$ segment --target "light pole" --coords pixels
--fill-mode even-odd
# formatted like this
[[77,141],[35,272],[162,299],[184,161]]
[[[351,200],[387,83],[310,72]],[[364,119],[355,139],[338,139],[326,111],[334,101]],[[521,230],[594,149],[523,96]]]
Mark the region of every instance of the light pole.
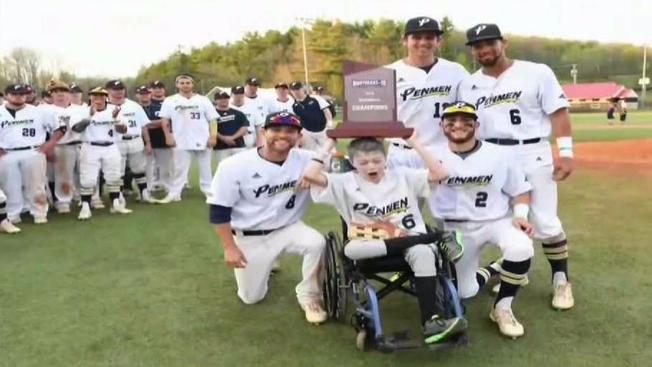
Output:
[[304,71],[305,83],[307,87],[309,84],[309,74],[308,69],[307,54],[306,41],[305,32],[306,24],[308,24],[313,20],[309,18],[307,18],[299,17],[295,19],[301,22],[302,40],[303,59],[304,63]]
[[641,93],[640,106],[641,108],[645,107],[646,97],[646,87],[648,83],[649,85],[649,78],[646,77],[646,66],[647,50],[647,46],[645,43],[643,46],[644,50],[643,55],[642,78],[638,81],[641,86]]
[[577,84],[577,79],[578,71],[576,67],[576,64],[573,64],[570,73],[573,80],[573,84]]

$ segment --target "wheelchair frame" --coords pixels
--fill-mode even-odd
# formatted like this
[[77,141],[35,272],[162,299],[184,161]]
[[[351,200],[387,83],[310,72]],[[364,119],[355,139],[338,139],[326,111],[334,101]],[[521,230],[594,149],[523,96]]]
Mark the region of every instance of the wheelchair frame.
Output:
[[[329,318],[343,323],[350,316],[350,322],[356,331],[356,347],[360,350],[374,349],[384,352],[418,348],[426,346],[421,339],[412,341],[405,332],[387,336],[384,332],[381,319],[380,300],[396,290],[415,296],[412,283],[413,275],[409,267],[402,269],[389,278],[380,275],[376,272],[363,271],[358,264],[344,255],[344,243],[336,233],[330,231],[326,236],[327,244],[324,257],[324,266],[325,272],[323,288],[325,307]],[[444,318],[463,316],[463,309],[454,284],[455,270],[452,262],[442,260],[438,254],[437,259],[437,277],[440,282],[438,301],[444,304],[439,308],[445,310]],[[428,347],[455,346],[468,344],[468,336],[464,333],[455,339],[445,343],[428,345]],[[381,288],[377,289],[370,281],[375,281],[381,284]],[[379,259],[370,259],[362,261],[373,261]],[[348,311],[352,305],[354,310]],[[405,286],[408,281],[410,286]]]

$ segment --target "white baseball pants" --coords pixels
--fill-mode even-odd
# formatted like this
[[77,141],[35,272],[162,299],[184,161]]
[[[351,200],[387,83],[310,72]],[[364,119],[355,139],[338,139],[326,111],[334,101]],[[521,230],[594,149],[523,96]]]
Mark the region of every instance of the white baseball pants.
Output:
[[239,298],[246,304],[252,304],[261,301],[265,296],[268,290],[268,283],[273,263],[276,258],[283,253],[293,253],[303,256],[302,271],[302,279],[295,289],[299,304],[304,304],[316,300],[321,300],[322,296],[320,281],[320,274],[321,260],[326,242],[323,235],[300,221],[263,236],[244,236],[237,233],[234,240],[248,262],[246,267],[234,270],[235,277],[238,289],[237,293]]
[[454,230],[461,232],[464,246],[464,253],[461,259],[455,264],[458,281],[458,290],[460,298],[467,298],[475,296],[479,289],[476,277],[476,271],[480,266],[482,250],[488,245],[493,245],[499,248],[505,260],[516,262],[524,261],[534,256],[533,241],[523,232],[513,226],[511,217],[489,221],[473,221],[458,223],[444,222],[445,230]]
[[29,149],[30,150],[8,151],[4,155],[0,157],[0,187],[7,196],[7,214],[10,219],[14,219],[19,218],[24,206],[36,218],[47,218],[48,206],[46,192],[46,156],[37,150]]
[[147,163],[146,174],[148,187],[152,187],[157,184],[162,185],[166,191],[169,191],[171,184],[171,180],[173,176],[173,151],[169,148],[152,148],[152,154],[147,156]]
[[117,142],[118,149],[122,157],[120,171],[123,176],[127,165],[128,164],[131,171],[134,175],[143,174],[145,173],[146,164],[147,160],[144,151],[144,144],[141,138],[140,137],[129,140],[122,140]]
[[56,160],[54,166],[55,194],[59,203],[64,204],[70,204],[73,198],[74,192],[79,189],[79,178],[75,168],[77,168],[79,156],[80,144],[75,144],[73,145],[57,145],[55,148]]
[[247,150],[247,148],[227,148],[229,149],[224,149],[214,150],[216,159],[218,164],[223,160],[227,158],[243,151]]
[[109,192],[113,192],[117,191],[122,183],[121,175],[121,155],[118,147],[114,144],[107,146],[98,146],[87,143],[83,143],[80,152],[80,173],[81,195],[91,195],[95,190],[98,180],[100,170],[103,171],[105,181]]
[[199,169],[200,180],[200,188],[204,195],[209,196],[212,179],[211,164],[211,151],[207,148],[203,150],[193,150],[173,149],[173,172],[172,183],[169,192],[170,195],[180,197],[183,189],[188,179],[188,175],[192,157],[196,157]]

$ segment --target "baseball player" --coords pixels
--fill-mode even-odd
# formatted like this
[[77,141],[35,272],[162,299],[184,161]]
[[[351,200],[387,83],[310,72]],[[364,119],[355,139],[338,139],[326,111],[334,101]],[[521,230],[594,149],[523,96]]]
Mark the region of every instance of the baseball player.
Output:
[[236,154],[246,149],[243,137],[248,134],[248,129],[249,123],[245,115],[240,111],[229,107],[229,101],[230,97],[228,93],[221,91],[215,94],[216,108],[218,114],[216,131],[211,131],[211,138],[214,139],[213,143],[218,163],[221,162],[226,158]]
[[296,287],[297,298],[309,323],[323,323],[328,316],[320,304],[322,295],[319,279],[320,264],[326,240],[320,233],[300,221],[309,203],[309,191],[298,187],[301,176],[313,155],[305,150],[294,148],[300,136],[301,126],[297,117],[290,113],[269,114],[264,125],[265,144],[260,148],[248,150],[225,160],[219,165],[211,187],[212,194],[207,201],[210,206],[210,220],[222,244],[226,264],[234,269],[239,298],[246,304],[257,303],[266,296],[273,261],[284,252],[301,254],[303,258],[302,271],[302,280]]
[[0,230],[6,233],[10,234],[14,234],[22,231],[17,227],[7,218],[6,205],[6,201],[7,199],[3,191],[0,188]]
[[336,112],[335,101],[332,96],[325,94],[325,88],[322,86],[318,86],[314,88],[314,95],[316,95],[322,97],[329,105],[329,111],[331,112],[332,118],[336,118]]
[[200,178],[200,189],[206,196],[210,196],[211,172],[211,144],[209,124],[217,124],[218,115],[212,103],[204,96],[194,93],[193,88],[193,77],[187,74],[182,74],[176,77],[175,83],[179,93],[166,98],[163,104],[159,115],[162,119],[162,123],[167,146],[174,146],[173,157],[174,174],[170,190],[165,198],[161,200],[163,203],[181,200],[181,194],[187,179],[192,156],[194,155],[198,161]]
[[107,108],[111,110],[119,110],[117,118],[121,120],[123,125],[127,125],[128,129],[126,133],[122,134],[118,134],[117,146],[122,156],[121,171],[122,176],[124,176],[127,163],[133,175],[133,178],[138,187],[140,200],[150,203],[156,203],[159,201],[152,197],[147,189],[147,182],[145,174],[147,160],[145,152],[145,143],[149,143],[149,136],[146,126],[150,121],[142,107],[135,102],[126,98],[126,89],[124,83],[119,80],[112,80],[107,82],[105,88],[109,94],[109,103]]
[[293,112],[293,108],[294,100],[289,94],[289,88],[288,84],[284,82],[280,82],[275,85],[276,98],[272,102],[270,106],[269,113],[282,112]]
[[264,119],[258,111],[255,103],[246,103],[245,91],[245,87],[239,85],[232,87],[231,92],[232,96],[231,107],[240,111],[245,114],[246,117],[249,122],[248,130],[248,134],[244,136],[245,146],[248,147],[257,147],[259,142],[258,136],[262,136],[262,126],[264,123]]
[[[56,143],[65,133],[66,125],[56,125],[57,121],[40,109],[26,103],[26,87],[22,84],[11,84],[5,88],[6,103],[0,107],[0,189],[7,195],[6,210],[9,220],[15,223],[20,222],[20,214],[23,209],[23,196],[25,200],[25,209],[29,210],[34,219],[34,223],[39,224],[47,223],[48,204],[45,190],[46,184],[46,154],[52,154]],[[46,134],[49,130],[51,139],[46,142]]]
[[[260,80],[255,77],[250,77],[245,81],[244,92],[245,97],[244,101],[245,105],[249,105],[248,108],[254,112],[257,112],[260,116],[261,125],[265,120],[266,116],[270,113],[271,107],[271,101],[264,96],[258,94],[258,89],[260,85]],[[260,128],[257,129],[255,139],[255,146],[261,146],[263,141],[262,134],[260,134]]]
[[89,108],[87,103],[83,101],[83,89],[78,85],[74,83],[73,82],[70,86],[70,92],[71,104],[73,105],[80,106],[85,108]]
[[290,84],[290,89],[295,101],[293,105],[293,111],[300,119],[304,130],[302,140],[302,148],[310,150],[317,151],[324,145],[327,139],[325,132],[326,128],[331,128],[333,124],[332,120],[332,116],[329,109],[329,105],[322,97],[308,95],[304,87],[300,81],[295,81]]
[[124,200],[120,200],[120,193],[122,156],[118,147],[117,143],[121,141],[121,135],[129,131],[128,126],[120,116],[122,109],[115,105],[109,105],[106,100],[110,93],[99,87],[89,91],[90,103],[90,116],[75,124],[72,129],[81,134],[82,144],[80,151],[80,188],[82,204],[78,219],[87,221],[91,216],[91,199],[97,183],[100,170],[102,170],[112,205],[110,213],[129,214],[132,210],[126,209]]
[[[415,275],[414,282],[421,314],[421,323],[425,344],[438,343],[465,330],[467,324],[465,318],[442,319],[437,305],[436,250],[432,243],[441,237],[442,233],[428,233],[418,205],[418,198],[429,198],[431,185],[446,177],[447,173],[434,156],[427,153],[414,134],[408,141],[427,165],[427,169],[414,169],[403,167],[385,170],[385,153],[382,141],[372,138],[356,138],[348,145],[348,153],[355,171],[339,174],[328,174],[323,171],[323,161],[336,144],[330,138],[309,165],[303,178],[311,183],[312,199],[317,202],[333,204],[349,228],[349,241],[344,248],[345,255],[349,258],[356,260],[392,255],[405,257]],[[454,241],[448,247],[447,256],[454,261],[461,258],[463,253],[463,247]],[[379,227],[390,233],[372,239],[363,234],[368,231],[372,232]],[[362,230],[362,234],[357,234],[355,229]]]
[[[443,220],[445,229],[459,231],[464,239],[464,255],[456,265],[457,283],[460,297],[465,298],[474,296],[491,275],[500,274],[500,289],[490,315],[491,320],[496,322],[502,334],[514,338],[522,336],[525,330],[512,313],[512,302],[519,288],[525,281],[534,251],[530,236],[533,230],[527,219],[531,187],[527,181],[519,163],[512,158],[512,152],[500,146],[476,139],[477,117],[474,105],[462,102],[456,102],[443,110],[441,126],[449,144],[443,146],[431,146],[428,150],[439,159],[448,172],[448,177],[440,181],[439,186],[433,190],[429,205],[433,217]],[[482,251],[489,244],[496,245],[504,256],[500,267],[495,264],[478,270]],[[416,166],[424,164],[416,159],[411,165]]]
[[57,200],[55,206],[58,213],[63,214],[70,213],[70,207],[74,194],[79,189],[78,166],[78,157],[81,140],[79,134],[71,129],[72,126],[83,119],[89,112],[81,106],[72,105],[70,101],[70,90],[67,84],[60,81],[52,80],[49,84],[47,89],[52,97],[52,104],[43,104],[38,107],[52,115],[52,118],[57,120],[57,125],[66,125],[66,132],[62,138],[58,141],[55,150],[55,154],[56,158],[53,163],[55,187],[54,193]]
[[149,137],[149,144],[145,141],[145,150],[147,157],[146,175],[148,188],[153,191],[157,188],[162,188],[167,191],[171,185],[172,169],[171,165],[172,161],[172,150],[166,145],[159,115],[162,104],[162,100],[153,98],[153,90],[162,90],[164,97],[165,89],[161,82],[151,82],[149,87],[144,85],[139,87],[137,91],[138,102],[145,112],[150,121],[146,126],[146,133],[143,134],[145,139],[145,134]]
[[[420,140],[425,146],[446,144],[446,140],[438,126],[442,112],[448,105],[457,100],[457,89],[459,84],[468,74],[464,67],[457,63],[449,61],[437,56],[442,43],[441,35],[445,32],[436,20],[428,17],[417,17],[407,21],[404,31],[403,43],[407,51],[407,57],[386,66],[396,71],[397,105],[398,120],[417,131]],[[404,165],[411,160],[416,158],[416,154],[406,142],[400,139],[391,139],[388,152],[388,167]]]
[[[557,214],[557,182],[566,179],[573,169],[573,155],[570,119],[568,110],[569,104],[552,70],[546,65],[510,59],[505,54],[506,44],[497,25],[482,23],[467,30],[467,42],[475,59],[482,67],[460,85],[459,93],[462,99],[476,105],[481,123],[478,136],[486,141],[501,145],[511,151],[512,157],[519,160],[528,181],[533,186],[530,218],[534,226],[536,239],[542,242],[544,252],[551,266],[553,289],[552,307],[563,310],[573,308],[574,300],[568,276],[567,253],[567,239]],[[559,158],[554,162],[549,140],[551,129],[559,150]]]

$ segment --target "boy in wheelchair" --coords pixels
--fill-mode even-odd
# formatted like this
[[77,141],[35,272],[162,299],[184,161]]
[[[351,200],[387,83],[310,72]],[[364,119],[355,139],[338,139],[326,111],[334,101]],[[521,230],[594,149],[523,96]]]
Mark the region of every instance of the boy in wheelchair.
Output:
[[[427,153],[414,135],[407,140],[425,162],[427,169],[415,169],[405,168],[385,169],[386,157],[382,142],[374,138],[356,138],[348,145],[348,155],[355,170],[347,173],[325,173],[322,164],[336,143],[331,138],[308,166],[303,176],[304,182],[310,184],[312,197],[315,202],[334,204],[349,229],[349,241],[344,248],[345,255],[352,260],[358,260],[390,256],[403,256],[414,274],[414,283],[419,304],[424,342],[430,344],[442,342],[460,334],[467,329],[467,321],[462,317],[442,319],[437,300],[436,255],[437,247],[432,244],[442,237],[442,232],[428,233],[418,205],[418,199],[430,197],[430,186],[447,176],[447,172],[435,158]],[[441,246],[444,254],[450,261],[457,261],[463,254],[463,247],[454,241]]]

